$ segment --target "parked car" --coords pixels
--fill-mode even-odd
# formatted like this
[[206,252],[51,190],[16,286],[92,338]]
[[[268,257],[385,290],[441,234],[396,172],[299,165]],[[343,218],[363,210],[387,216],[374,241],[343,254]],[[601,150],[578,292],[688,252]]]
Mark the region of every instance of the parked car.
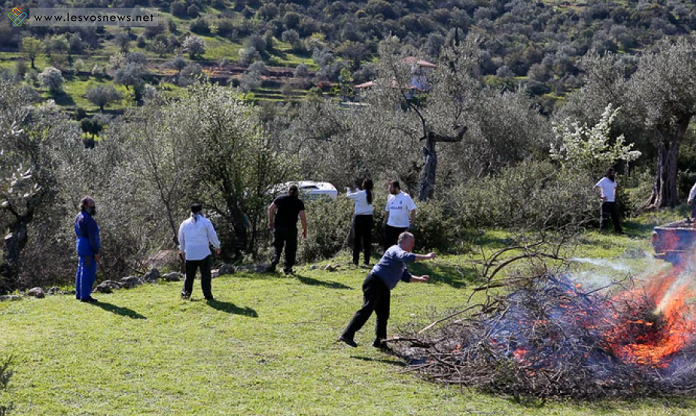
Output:
[[275,196],[285,193],[290,185],[294,184],[298,186],[301,198],[309,200],[325,197],[334,200],[337,198],[338,192],[336,188],[331,184],[327,182],[303,181],[296,181],[275,185],[269,193]]

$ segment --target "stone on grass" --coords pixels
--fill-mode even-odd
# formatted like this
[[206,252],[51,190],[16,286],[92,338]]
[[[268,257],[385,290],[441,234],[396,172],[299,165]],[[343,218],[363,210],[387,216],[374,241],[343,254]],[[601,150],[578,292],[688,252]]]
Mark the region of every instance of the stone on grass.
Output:
[[111,280],[107,280],[102,282],[95,288],[94,292],[107,294],[111,293],[115,290],[119,290],[122,286],[119,282]]
[[127,277],[121,278],[119,282],[123,288],[129,289],[138,286],[142,285],[144,282],[142,278],[135,276],[129,276]]
[[143,276],[143,280],[148,283],[157,283],[160,277],[161,276],[159,270],[156,268],[154,268],[150,270]]
[[23,298],[19,295],[3,295],[5,296],[0,296],[0,301],[17,301],[22,299]]
[[172,282],[175,281],[180,281],[183,277],[182,273],[176,272],[172,272],[162,275],[162,278],[166,281]]
[[223,264],[218,270],[219,275],[223,275],[234,274],[236,270],[234,266],[229,264]]
[[26,295],[29,296],[37,298],[44,298],[45,294],[42,288],[40,287],[33,287],[35,288],[29,289],[26,293]]

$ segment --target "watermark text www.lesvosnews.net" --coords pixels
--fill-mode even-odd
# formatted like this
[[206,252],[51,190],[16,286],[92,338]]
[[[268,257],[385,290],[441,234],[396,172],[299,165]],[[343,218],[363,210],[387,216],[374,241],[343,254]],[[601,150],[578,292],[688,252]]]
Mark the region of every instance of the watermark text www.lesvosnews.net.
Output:
[[159,14],[155,11],[139,8],[31,8],[26,11],[28,15],[21,23],[32,26],[84,27],[101,26],[157,26],[159,23]]

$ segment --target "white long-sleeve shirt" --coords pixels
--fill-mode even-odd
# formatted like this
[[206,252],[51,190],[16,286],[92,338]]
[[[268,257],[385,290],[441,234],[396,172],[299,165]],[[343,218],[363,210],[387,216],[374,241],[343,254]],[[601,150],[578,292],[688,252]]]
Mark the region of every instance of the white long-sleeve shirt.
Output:
[[696,184],[694,184],[694,185],[691,189],[688,197],[688,201],[693,201],[696,197]]
[[211,221],[197,213],[181,223],[178,234],[180,246],[180,251],[185,252],[185,259],[193,261],[204,259],[211,254],[209,246],[212,244],[216,249],[220,249],[220,243]]
[[355,201],[354,208],[354,215],[373,215],[373,205],[367,202],[367,190],[361,190],[354,193],[353,194],[348,187],[346,196],[350,199]]

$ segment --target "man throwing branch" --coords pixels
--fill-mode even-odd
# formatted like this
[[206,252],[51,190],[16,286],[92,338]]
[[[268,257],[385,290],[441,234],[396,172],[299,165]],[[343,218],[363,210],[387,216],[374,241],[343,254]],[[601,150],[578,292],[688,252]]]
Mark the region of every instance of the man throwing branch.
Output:
[[400,280],[407,282],[428,282],[429,275],[414,276],[409,273],[406,267],[406,263],[431,259],[435,259],[435,253],[430,253],[426,255],[411,253],[415,245],[415,238],[410,232],[403,232],[398,237],[398,244],[389,248],[367,276],[362,286],[364,297],[362,309],[358,310],[349,324],[339,339],[341,341],[352,347],[357,347],[354,338],[355,333],[362,328],[374,311],[377,317],[376,326],[376,338],[372,346],[382,349],[386,349],[387,327],[390,311],[390,293]]
[[307,234],[307,223],[305,213],[305,207],[303,201],[299,199],[299,188],[295,185],[291,185],[288,190],[288,194],[277,197],[268,208],[269,227],[274,233],[274,252],[270,266],[267,271],[274,272],[279,261],[285,245],[285,262],[284,273],[287,275],[294,274],[293,268],[296,259],[297,245],[297,227],[298,215],[301,220],[303,231],[302,238],[306,240]]

